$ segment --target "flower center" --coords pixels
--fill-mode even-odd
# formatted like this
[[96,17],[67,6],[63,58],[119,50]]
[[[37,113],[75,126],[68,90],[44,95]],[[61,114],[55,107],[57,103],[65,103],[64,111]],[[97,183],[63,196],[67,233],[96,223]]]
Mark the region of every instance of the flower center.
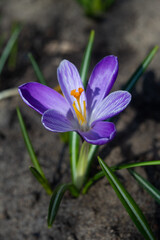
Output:
[[[86,123],[86,104],[84,100],[83,103],[83,112],[82,109],[80,102],[80,98],[81,94],[84,90],[82,88],[78,88],[78,92],[76,92],[76,89],[72,90],[70,94],[75,97],[76,101],[72,102],[74,103],[72,104],[78,120],[79,124],[82,125],[85,123]],[[77,109],[76,102],[77,101],[78,107]]]

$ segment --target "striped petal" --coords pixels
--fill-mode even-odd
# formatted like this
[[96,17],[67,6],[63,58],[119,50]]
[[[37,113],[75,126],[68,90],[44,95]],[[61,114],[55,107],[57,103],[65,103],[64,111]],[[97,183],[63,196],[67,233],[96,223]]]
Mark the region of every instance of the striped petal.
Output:
[[80,132],[79,130],[79,133],[84,139],[86,141],[89,143],[96,145],[101,145],[105,144],[114,138],[114,137],[116,133],[115,125],[113,123],[100,121],[98,122],[95,123],[95,124],[89,131],[85,132]]
[[113,56],[108,56],[104,58],[95,66],[95,67],[90,77],[86,91],[87,101],[89,112],[92,112],[93,108],[97,105],[107,96],[111,89],[117,77],[118,71],[118,64],[117,57]]
[[[66,60],[63,60],[58,68],[57,73],[58,79],[61,89],[63,93],[70,105],[73,112],[74,114],[74,111],[72,107],[72,105],[75,100],[75,98],[71,95],[71,91],[74,90],[78,91],[79,87],[80,88],[84,89],[80,76],[76,67],[70,62]],[[80,101],[80,105],[83,106],[83,102],[85,101],[86,103],[86,97],[85,92],[84,90],[81,94]],[[77,101],[76,104],[76,105],[78,109]],[[83,108],[82,109],[83,111]]]
[[57,111],[53,110],[47,110],[42,116],[42,123],[46,129],[47,129],[54,132],[65,132],[72,131],[74,130],[72,120],[67,117]]
[[36,82],[31,82],[20,86],[18,90],[20,95],[25,103],[35,110],[41,114],[43,114],[46,110],[50,109],[54,109],[66,115],[70,107],[68,103],[63,96],[54,90],[46,86]]
[[91,116],[90,120],[90,124],[93,124],[95,121],[106,120],[118,114],[124,110],[127,106],[131,100],[131,95],[129,92],[125,91],[115,91],[107,96],[94,110]]

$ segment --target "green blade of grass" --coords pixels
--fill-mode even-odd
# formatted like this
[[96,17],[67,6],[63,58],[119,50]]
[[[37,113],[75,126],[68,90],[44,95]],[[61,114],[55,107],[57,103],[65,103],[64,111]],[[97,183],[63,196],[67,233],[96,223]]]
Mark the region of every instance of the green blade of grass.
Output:
[[2,71],[5,63],[15,43],[20,33],[21,29],[22,28],[18,26],[14,31],[5,48],[3,52],[2,53],[1,57],[0,58],[0,75]]
[[35,177],[41,184],[43,186],[47,193],[51,195],[52,193],[52,191],[47,179],[46,178],[42,169],[40,165],[34,150],[28,135],[24,121],[19,108],[17,106],[17,114],[18,118],[22,133],[26,147],[30,156],[32,162],[34,166],[34,169],[32,166],[30,169],[32,173]]
[[140,64],[136,70],[130,78],[124,88],[124,90],[129,91],[129,92],[132,91],[133,87],[134,87],[138,80],[142,75],[145,71],[152,60],[157,52],[159,48],[158,46],[155,46],[149,53],[141,64]]
[[60,184],[62,185],[58,185],[54,191],[50,201],[48,212],[48,217],[47,221],[48,223],[48,227],[51,227],[54,221],[56,216],[59,209],[59,207],[65,192],[68,190],[69,186],[69,184]]
[[[120,170],[123,169],[127,169],[135,167],[146,166],[156,165],[160,165],[160,160],[157,160],[153,161],[140,162],[136,163],[130,163],[119,165],[114,166],[110,167],[112,171]],[[85,194],[92,185],[101,178],[105,176],[104,172],[102,171],[101,171],[96,174],[90,179],[89,180],[85,185],[82,191],[83,194]]]
[[46,190],[47,194],[52,195],[53,193],[53,192],[48,182],[48,180],[46,183],[46,179],[42,177],[42,175],[35,169],[37,168],[31,167],[30,166],[30,170],[31,172],[39,183],[42,185],[45,190]]
[[48,227],[51,227],[54,221],[56,216],[59,209],[59,207],[65,192],[68,190],[73,193],[73,191],[76,197],[78,194],[78,193],[74,187],[73,184],[69,183],[66,184],[62,184],[58,185],[54,191],[50,201],[48,212]]
[[145,190],[146,188],[146,190],[160,205],[160,191],[156,188],[148,181],[145,179],[140,175],[136,172],[130,169],[128,170],[129,172],[137,181]]
[[[17,62],[18,48],[18,39],[15,40],[17,41],[15,41],[13,46],[10,52],[8,60],[8,69],[10,70],[14,70],[16,66]],[[17,28],[18,26],[19,28],[19,23],[15,22],[12,24],[12,35]]]
[[94,40],[95,34],[94,30],[93,29],[90,33],[89,41],[88,42],[83,58],[80,71],[80,75],[83,83],[84,88],[86,88],[87,82],[87,78],[88,72],[91,56]]
[[37,78],[40,83],[44,85],[48,85],[46,83],[46,81],[44,77],[36,61],[31,53],[29,53],[28,56],[30,60],[32,65]]
[[160,160],[156,160],[152,161],[148,161],[140,162],[132,163],[122,164],[114,166],[113,166],[110,168],[114,171],[122,169],[126,169],[135,167],[146,166],[156,165],[160,165]]
[[32,162],[37,171],[41,174],[41,176],[45,179],[44,173],[43,172],[41,168],[37,158],[34,150],[28,135],[24,121],[19,108],[17,106],[17,114],[21,129],[25,144],[29,154]]
[[113,4],[115,0],[91,0],[93,1],[89,0],[77,0],[78,2],[83,8],[86,15],[92,18],[97,18],[101,16],[103,12],[104,12]]
[[155,240],[155,238],[145,217],[139,207],[131,196],[126,190],[119,180],[113,172],[103,161],[103,160],[98,157],[99,163],[101,167],[104,172],[106,177],[117,195],[123,205],[128,213],[131,219],[139,231],[144,237],[147,240]]
[[86,194],[88,190],[94,183],[100,179],[105,176],[103,171],[101,171],[96,174],[90,179],[89,180],[85,185],[82,190],[82,194]]
[[[75,132],[70,132],[70,142],[69,140],[70,146],[70,161],[72,177],[72,181],[74,184],[76,177],[76,168],[78,159],[79,151],[79,145],[80,139],[79,135]],[[87,83],[87,77],[88,71],[91,55],[92,50],[93,46],[94,38],[94,31],[91,31],[89,39],[88,44],[85,51],[82,63],[80,73],[81,78],[85,88],[86,85]]]
[[[150,63],[157,52],[159,47],[157,46],[155,46],[149,53],[143,61],[135,71],[133,74],[127,82],[124,88],[123,89],[123,90],[131,92],[135,86],[137,82],[140,78],[144,72],[147,68]],[[97,152],[99,148],[97,145],[92,145],[90,149],[88,160],[89,164],[89,167],[91,164],[93,159]]]

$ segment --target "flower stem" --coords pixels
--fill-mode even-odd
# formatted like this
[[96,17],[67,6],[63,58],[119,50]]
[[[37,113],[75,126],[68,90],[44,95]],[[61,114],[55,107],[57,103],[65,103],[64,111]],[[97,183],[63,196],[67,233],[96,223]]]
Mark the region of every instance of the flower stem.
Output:
[[84,143],[82,145],[80,152],[79,158],[78,160],[76,172],[76,176],[74,184],[77,188],[78,189],[80,190],[83,185],[85,181],[88,167],[88,160],[87,162],[88,158],[89,148],[90,144],[84,141]]

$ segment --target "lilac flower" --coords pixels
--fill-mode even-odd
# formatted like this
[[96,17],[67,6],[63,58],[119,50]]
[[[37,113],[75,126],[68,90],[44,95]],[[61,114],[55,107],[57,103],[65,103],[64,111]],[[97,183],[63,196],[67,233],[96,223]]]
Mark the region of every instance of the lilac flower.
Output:
[[76,131],[86,141],[92,144],[101,145],[106,143],[114,138],[116,131],[115,126],[112,122],[103,121],[118,114],[126,108],[131,99],[131,95],[126,91],[116,91],[109,94],[110,91],[116,79],[118,72],[118,62],[116,56],[107,56],[100,61],[95,67],[91,75],[85,92],[80,76],[75,66],[71,62],[64,60],[61,62],[57,72],[59,84],[63,93],[64,97],[54,90],[39,83],[33,82],[27,83],[19,87],[19,92],[24,102],[42,115],[42,122],[45,128],[54,132],[61,132]]

